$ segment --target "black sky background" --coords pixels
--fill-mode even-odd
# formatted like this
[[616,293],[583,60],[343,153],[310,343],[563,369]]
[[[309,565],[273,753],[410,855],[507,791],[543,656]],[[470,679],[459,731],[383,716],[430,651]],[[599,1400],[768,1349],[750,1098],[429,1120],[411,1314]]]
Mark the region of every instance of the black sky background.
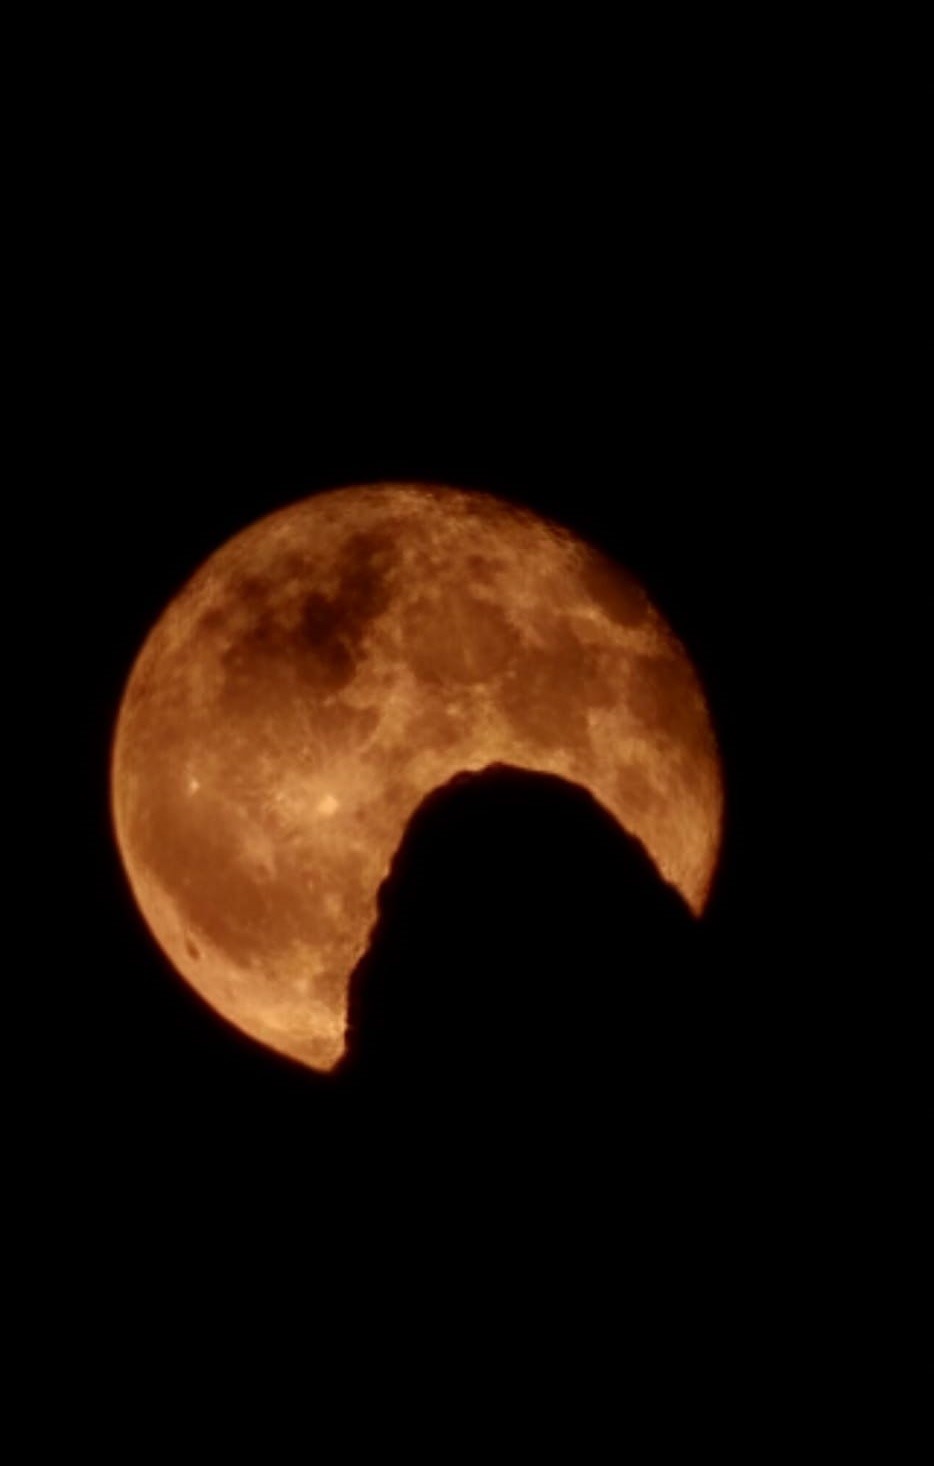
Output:
[[[864,943],[864,916],[878,897],[856,829],[857,880],[843,881],[838,798],[858,817],[887,770],[846,767],[853,722],[891,679],[877,630],[874,555],[852,555],[853,522],[898,526],[895,568],[917,521],[890,466],[894,441],[875,394],[893,353],[874,351],[872,313],[898,316],[898,260],[877,257],[903,139],[884,136],[874,33],[862,57],[856,27],[774,24],[760,37],[730,22],[662,15],[650,41],[522,20],[514,38],[453,15],[454,36],[384,36],[353,12],[343,46],[276,35],[261,55],[253,23],[146,25],[144,36],[43,19],[11,135],[26,198],[11,211],[25,258],[6,279],[25,326],[5,404],[23,446],[6,490],[12,696],[6,726],[26,746],[8,764],[10,802],[25,811],[10,904],[9,984],[27,1015],[7,1028],[10,1212],[21,1225],[7,1262],[28,1303],[14,1345],[42,1400],[28,1427],[121,1432],[121,1405],[135,1422],[121,1454],[200,1396],[214,1448],[222,1419],[240,1428],[264,1364],[274,1377],[262,1431],[296,1406],[303,1447],[326,1414],[338,1417],[344,1451],[359,1421],[388,1419],[374,1404],[381,1379],[418,1425],[454,1382],[462,1394],[431,1454],[444,1458],[501,1369],[502,1399],[547,1430],[566,1396],[576,1448],[601,1402],[618,1440],[647,1401],[653,1438],[669,1422],[742,1438],[744,1412],[771,1441],[825,1398],[839,1337],[860,1331],[874,1220],[889,1194],[866,1170],[866,1146],[890,1147],[877,1103],[902,1058],[915,966]],[[673,1229],[646,1240],[645,1179],[625,1170],[611,1116],[597,1117],[618,1213],[558,1173],[511,1225],[476,1168],[448,1214],[430,1204],[431,1174],[368,1178],[343,1146],[321,1081],[232,1030],[174,974],[137,913],[113,840],[108,801],[109,752],[122,688],[144,637],[172,595],[215,548],[258,517],[318,489],[392,478],[485,488],[557,517],[634,570],[685,644],[707,689],[723,755],[727,805],[722,857],[706,919],[725,1051],[737,1056],[726,1171],[682,1190]],[[227,1342],[235,1361],[215,1398],[204,1380]],[[356,1394],[350,1410],[332,1408],[328,1364]],[[400,1348],[421,1280],[416,1347]],[[864,1415],[851,1398],[827,1428]],[[838,588],[839,568],[855,570],[856,595]],[[463,1207],[489,1202],[481,1230]]]
[[[747,362],[724,360],[725,346],[710,339],[704,360],[654,362],[648,346],[632,352],[610,327],[570,333],[542,300],[539,319],[486,319],[474,331],[460,310],[413,332],[411,316],[333,329],[325,350],[313,326],[299,349],[252,337],[237,342],[229,357],[216,339],[203,359],[189,342],[160,339],[108,367],[88,460],[74,495],[82,636],[75,732],[83,755],[77,902],[88,922],[72,973],[80,973],[80,994],[70,992],[81,1051],[90,1055],[91,1082],[118,1096],[131,1073],[144,1112],[167,1077],[223,1105],[222,1092],[280,1083],[283,1063],[235,1037],[172,974],[135,911],[111,836],[107,786],[109,748],[122,686],[143,637],[171,595],[213,549],[255,518],[308,493],[351,482],[424,480],[486,489],[553,515],[635,570],[687,646],[708,691],[723,753],[728,804],[723,854],[707,919],[735,946],[754,945],[750,983],[768,982],[779,951],[788,896],[788,809],[782,805],[781,729],[788,711],[783,667],[774,663],[775,573],[785,574],[781,516],[788,513],[786,436]],[[509,292],[500,292],[493,317],[506,309]]]
[[804,258],[750,174],[725,177],[700,167],[687,139],[654,181],[629,176],[614,190],[566,169],[557,183],[542,168],[516,192],[501,172],[492,191],[444,189],[438,178],[407,190],[378,164],[341,196],[323,188],[239,195],[228,173],[197,189],[190,163],[184,188],[135,167],[76,187],[71,203],[85,230],[48,272],[55,331],[36,345],[48,391],[24,494],[39,542],[53,522],[64,655],[49,714],[34,727],[34,752],[57,773],[48,800],[62,811],[60,860],[40,852],[43,888],[36,919],[50,930],[49,982],[38,1000],[44,1059],[31,1083],[55,1153],[96,1156],[95,1173],[113,1180],[134,1153],[228,1147],[251,1125],[260,1166],[260,1130],[283,1129],[312,1150],[320,1120],[316,1079],[234,1032],[175,976],[137,914],[113,841],[107,795],[110,745],[122,688],[143,638],[173,593],[216,547],[256,518],[309,493],[349,483],[423,480],[488,490],[556,517],[634,570],[689,650],[708,692],[724,760],[727,806],[722,858],[707,916],[737,992],[736,1043],[768,1021],[811,1045],[835,999],[801,962],[798,936],[808,903],[800,769],[809,736],[799,614],[817,520],[833,512],[828,415],[811,257]]

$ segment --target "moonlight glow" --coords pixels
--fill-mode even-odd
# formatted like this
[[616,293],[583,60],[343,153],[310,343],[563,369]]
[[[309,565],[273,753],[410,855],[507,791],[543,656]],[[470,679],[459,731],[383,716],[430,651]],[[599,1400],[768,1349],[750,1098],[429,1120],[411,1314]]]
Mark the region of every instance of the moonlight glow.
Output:
[[136,899],[157,940],[181,973],[222,1015],[269,1046],[318,1068],[332,1067],[342,1052],[348,978],[375,922],[377,892],[411,815],[427,793],[459,772],[502,761],[583,783],[645,845],[662,873],[699,913],[709,889],[720,837],[722,786],[714,736],[699,682],[682,647],[634,581],[605,557],[556,525],[485,495],[416,486],[387,485],[337,490],[296,504],[253,524],[210,557],[167,608],[147,639],[129,678],[118,718],[112,764],[112,807],[118,843]]

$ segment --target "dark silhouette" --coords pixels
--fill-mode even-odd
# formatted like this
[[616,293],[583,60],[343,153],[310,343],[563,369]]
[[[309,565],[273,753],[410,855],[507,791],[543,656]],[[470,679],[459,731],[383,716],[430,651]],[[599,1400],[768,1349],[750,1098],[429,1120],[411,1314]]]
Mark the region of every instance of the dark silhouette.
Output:
[[464,1121],[468,1126],[505,1125],[512,1116],[581,1113],[590,1129],[607,1121],[607,1107],[638,1108],[651,1126],[685,1088],[703,975],[699,969],[700,930],[679,894],[662,880],[643,847],[584,789],[556,777],[495,765],[479,773],[464,773],[431,794],[414,814],[380,894],[378,923],[349,987],[348,1052],[339,1072],[347,1090],[382,1112],[398,1103],[413,1105],[419,1126]]
[[412,818],[379,897],[379,919],[351,982],[347,1055],[338,1072],[352,1124],[343,1141],[341,1229],[351,1257],[346,1275],[365,1291],[399,1288],[398,1308],[411,1311],[413,1295],[450,1318],[509,1317],[526,1342],[568,1357],[597,1339],[592,1319],[604,1307],[645,1370],[672,1311],[710,1321],[719,1305],[699,1293],[722,1285],[723,1266],[714,1260],[732,1198],[718,1154],[724,1147],[714,1098],[726,1072],[718,1046],[703,928],[635,840],[582,788],[553,777],[496,766],[458,777],[428,797]]

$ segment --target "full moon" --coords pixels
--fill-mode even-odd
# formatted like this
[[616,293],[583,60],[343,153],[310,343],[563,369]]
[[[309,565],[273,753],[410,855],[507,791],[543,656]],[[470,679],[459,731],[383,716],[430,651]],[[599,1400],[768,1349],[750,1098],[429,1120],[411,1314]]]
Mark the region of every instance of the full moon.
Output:
[[179,972],[224,1018],[273,1049],[320,1070],[332,1068],[343,1052],[348,981],[377,917],[377,893],[412,814],[427,794],[459,772],[503,762],[582,783],[646,848],[661,873],[699,915],[709,892],[720,840],[723,788],[715,737],[701,685],[684,649],[636,581],[600,552],[555,523],[485,494],[437,487],[388,484],[332,490],[287,507],[246,528],[213,554],[174,598],[146,639],[129,676],[117,718],[111,765],[111,808],[119,850],[136,900],[155,938]]

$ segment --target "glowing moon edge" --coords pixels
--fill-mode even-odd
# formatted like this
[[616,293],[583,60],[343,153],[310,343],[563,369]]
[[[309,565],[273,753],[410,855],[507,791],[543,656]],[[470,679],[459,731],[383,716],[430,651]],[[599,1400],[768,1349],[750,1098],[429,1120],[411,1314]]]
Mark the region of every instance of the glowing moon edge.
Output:
[[698,915],[707,901],[719,854],[724,796],[721,761],[706,699],[687,652],[635,579],[598,549],[550,519],[486,493],[427,484],[380,484],[335,488],[288,505],[244,528],[209,556],[174,596],[148,634],[130,671],[118,712],[111,756],[110,805],[116,841],[134,898],[156,941],[179,972],[215,1010],[253,1038],[318,1070],[333,1068],[343,1049],[347,983],[375,922],[377,893],[411,815],[425,796],[456,774],[499,762],[558,775],[584,785],[642,844]]

